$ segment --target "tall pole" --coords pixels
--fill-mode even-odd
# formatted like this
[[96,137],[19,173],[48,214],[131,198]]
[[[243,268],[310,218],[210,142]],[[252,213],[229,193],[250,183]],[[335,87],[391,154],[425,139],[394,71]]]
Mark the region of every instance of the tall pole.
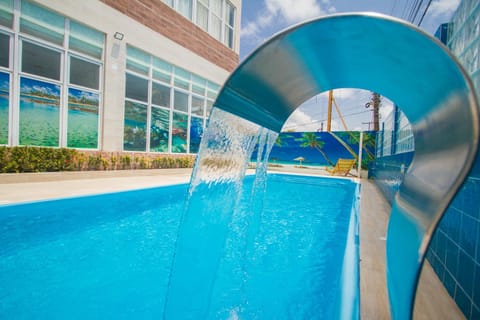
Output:
[[331,90],[330,89],[328,98],[327,119],[327,132],[330,132],[331,130],[331,122],[332,108],[333,94],[333,90]]
[[357,168],[358,173],[358,177],[360,180],[361,176],[361,172],[362,158],[363,140],[364,136],[363,135],[363,131],[360,131],[359,152],[358,150],[358,170]]
[[372,95],[373,111],[373,119],[374,131],[379,131],[379,110],[381,102],[381,98],[379,94],[374,92]]

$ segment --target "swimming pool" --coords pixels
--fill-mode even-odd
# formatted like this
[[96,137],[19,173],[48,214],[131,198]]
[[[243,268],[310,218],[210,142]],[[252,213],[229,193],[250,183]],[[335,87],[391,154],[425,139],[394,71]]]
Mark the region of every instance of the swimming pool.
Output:
[[[166,187],[0,207],[0,318],[32,319],[47,318],[91,319],[110,318],[121,319],[160,318],[163,314],[178,227],[189,185],[176,185]],[[331,319],[343,317],[346,313],[352,318],[358,318],[358,252],[356,226],[356,214],[358,207],[358,185],[350,180],[274,174],[269,175],[263,201],[263,209],[255,221],[254,232],[246,230],[244,214],[234,214],[230,226],[209,304],[208,318],[215,319],[239,318],[244,319]],[[243,191],[245,196],[250,192],[253,178],[246,178]],[[239,212],[249,209],[247,201],[241,201]]]

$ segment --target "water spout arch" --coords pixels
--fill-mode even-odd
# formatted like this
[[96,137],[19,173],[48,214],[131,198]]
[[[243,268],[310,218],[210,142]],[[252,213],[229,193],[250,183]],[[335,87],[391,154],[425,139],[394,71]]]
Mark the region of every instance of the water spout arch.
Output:
[[478,141],[478,108],[472,84],[463,70],[446,48],[430,36],[410,24],[383,15],[362,13],[336,15],[313,20],[293,27],[275,36],[250,55],[232,74],[223,86],[214,106],[278,132],[291,113],[306,100],[318,93],[337,88],[356,88],[374,91],[386,96],[400,106],[412,124],[415,142],[415,156],[395,199],[388,228],[387,253],[387,268],[388,288],[393,319],[409,319],[411,315],[419,271],[423,262],[425,251],[437,224],[454,195],[468,173],[476,153]]

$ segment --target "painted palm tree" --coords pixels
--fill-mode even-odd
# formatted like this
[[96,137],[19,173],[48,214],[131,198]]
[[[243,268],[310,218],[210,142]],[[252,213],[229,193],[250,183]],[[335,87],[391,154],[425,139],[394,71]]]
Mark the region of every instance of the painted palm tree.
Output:
[[[363,141],[362,148],[366,153],[371,161],[372,160],[374,159],[374,156],[370,150],[375,148],[375,137],[374,135],[370,133],[364,132],[363,135]],[[358,132],[340,132],[336,134],[343,140],[348,140],[348,144],[359,144],[359,140],[360,133]]]
[[322,148],[325,143],[324,141],[319,140],[316,134],[312,132],[304,132],[301,137],[294,140],[300,142],[300,147],[305,147],[303,148],[309,147],[313,148],[319,151],[322,155],[329,165],[334,166],[335,164],[329,159],[327,155]]
[[294,137],[292,135],[284,134],[285,133],[280,133],[277,137],[275,142],[274,145],[278,147],[280,147],[288,145],[288,144],[284,139],[290,138]]

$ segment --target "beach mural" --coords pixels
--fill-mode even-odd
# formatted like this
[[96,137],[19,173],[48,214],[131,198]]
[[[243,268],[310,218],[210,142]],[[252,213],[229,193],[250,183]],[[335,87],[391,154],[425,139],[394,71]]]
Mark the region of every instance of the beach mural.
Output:
[[[334,166],[339,158],[348,159],[355,159],[358,157],[360,132],[282,132],[279,135],[271,152],[269,160],[269,165],[273,166],[292,165],[310,167]],[[362,167],[367,168],[370,161],[374,159],[375,149],[375,134],[372,130],[368,132],[364,132],[362,156]],[[252,161],[256,161],[256,151],[252,156]]]
[[169,110],[164,109],[155,107],[152,107],[151,112],[151,122],[150,145],[150,151],[155,152],[168,152],[169,126],[169,120],[170,114]]
[[59,128],[60,106],[60,86],[42,81],[21,77],[20,82],[20,111],[19,142],[20,145],[46,146],[59,146]]
[[0,72],[0,145],[8,143],[8,133],[9,111],[9,99],[10,77],[8,73]]
[[190,128],[190,153],[198,153],[200,142],[203,132],[203,118],[191,117]]
[[124,136],[124,150],[131,151],[146,151],[146,139],[147,117],[147,106],[143,104],[129,101],[125,101]]
[[98,148],[98,132],[99,110],[99,94],[76,89],[69,88],[68,95],[68,121],[67,144],[68,147],[77,148]]
[[186,153],[187,149],[187,133],[188,119],[188,115],[183,113],[173,112],[172,136],[172,153]]

